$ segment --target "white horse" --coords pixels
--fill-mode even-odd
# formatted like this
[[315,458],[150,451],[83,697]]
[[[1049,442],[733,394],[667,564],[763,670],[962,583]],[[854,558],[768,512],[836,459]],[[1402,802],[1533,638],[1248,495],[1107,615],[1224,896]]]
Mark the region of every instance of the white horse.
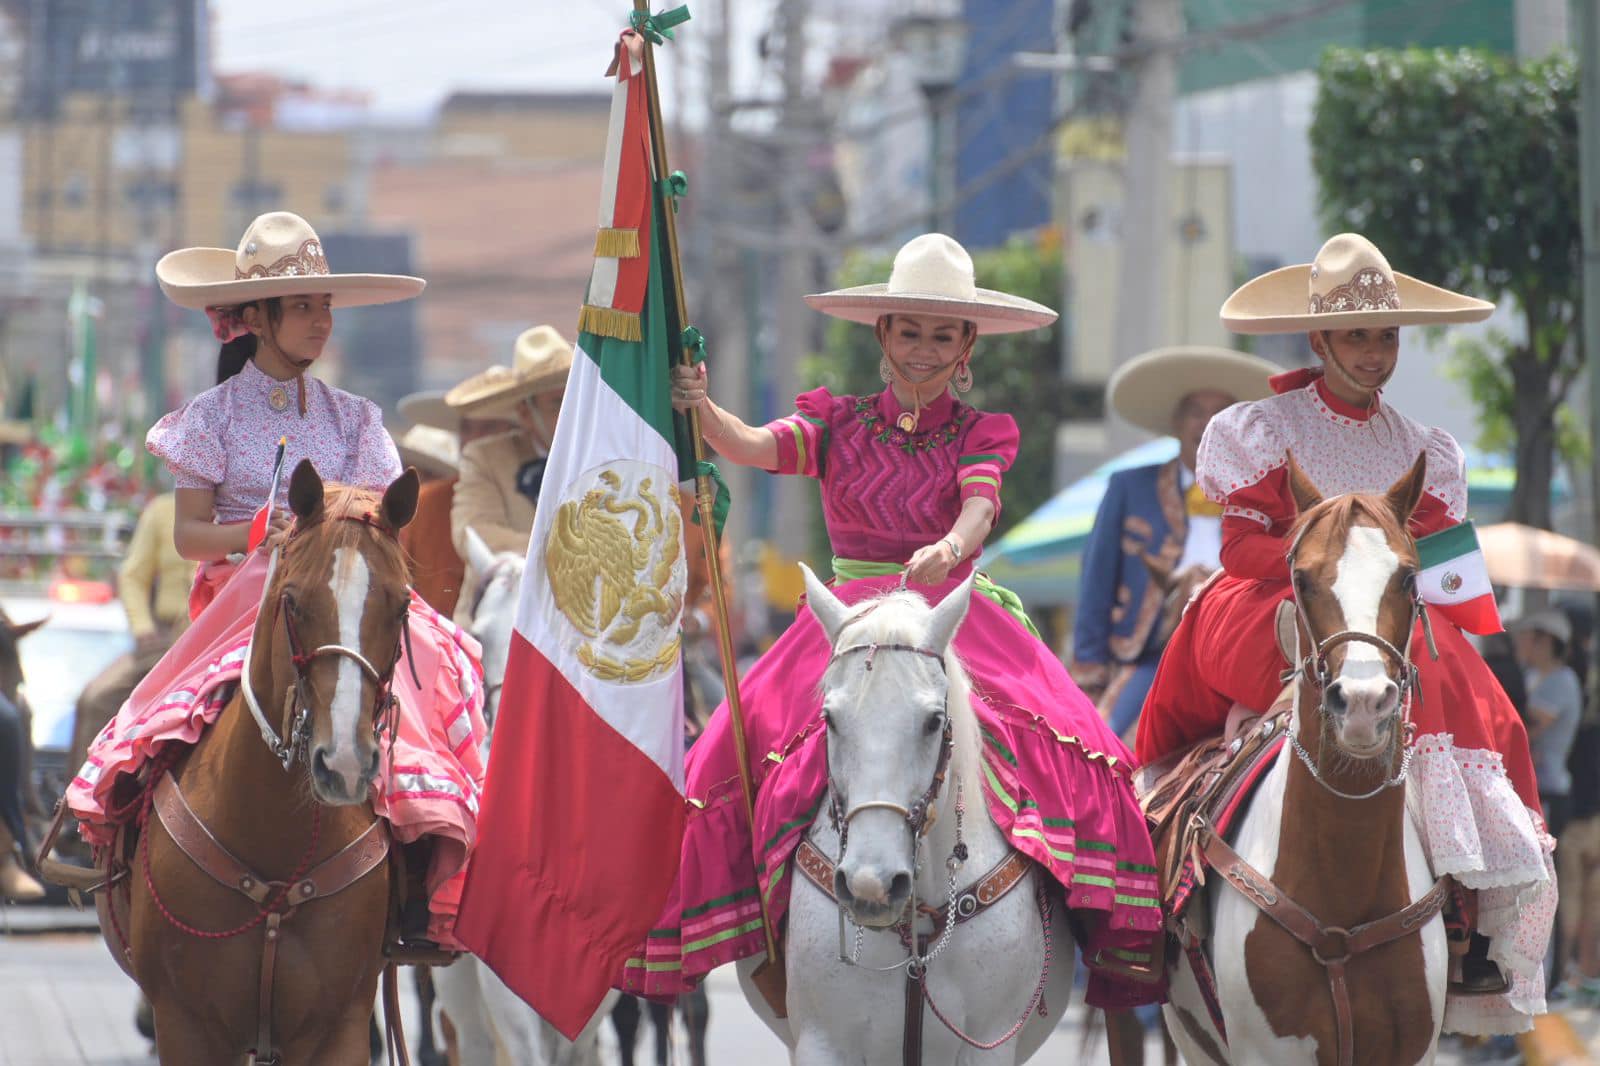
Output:
[[[753,959],[739,966],[741,982],[754,1009],[787,1044],[797,1065],[901,1063],[907,1010],[908,952],[896,927],[919,901],[965,912],[970,889],[1011,854],[1010,845],[989,817],[983,791],[981,739],[967,676],[949,646],[968,609],[972,578],[933,608],[916,592],[897,591],[854,607],[846,606],[806,568],[808,606],[835,650],[821,686],[827,733],[830,797],[806,838],[835,867],[829,894],[794,868],[786,934],[787,1020],[776,1020],[750,981]],[[926,1000],[921,1007],[922,1057],[927,1063],[1008,1064],[1026,1061],[1042,1046],[1068,1002],[1075,962],[1065,916],[1049,902],[1043,874],[1025,859],[1020,881],[997,901],[935,937],[929,920],[919,919],[918,932],[929,936],[923,958]]]
[[[618,993],[611,993],[574,1043],[567,1040],[512,991],[490,968],[472,955],[464,955],[450,966],[434,970],[436,998],[455,1027],[461,1063],[471,1066],[599,1066],[598,1031],[600,1021],[608,1016]],[[470,631],[482,646],[485,689],[484,715],[491,735],[483,741],[483,755],[486,765],[512,638],[525,560],[519,553],[493,553],[475,531],[468,530],[469,566],[479,577],[477,589],[463,591],[476,597]]]
[[[1219,1064],[1432,1063],[1445,1010],[1448,947],[1438,907],[1444,891],[1431,874],[1416,820],[1406,809],[1406,713],[1412,694],[1411,641],[1420,608],[1411,588],[1419,561],[1405,527],[1422,491],[1423,459],[1385,496],[1346,496],[1324,501],[1291,463],[1291,480],[1303,517],[1289,558],[1294,575],[1296,636],[1280,617],[1280,643],[1297,654],[1298,680],[1287,742],[1231,830],[1233,854],[1215,853],[1204,891],[1188,907],[1202,910],[1210,933],[1206,950],[1226,1033],[1216,1026],[1188,952],[1178,952],[1165,1013],[1169,1030],[1190,1065]],[[1313,923],[1294,935],[1264,910],[1286,899],[1298,904]],[[1334,971],[1342,972],[1348,1010],[1340,1023]]]

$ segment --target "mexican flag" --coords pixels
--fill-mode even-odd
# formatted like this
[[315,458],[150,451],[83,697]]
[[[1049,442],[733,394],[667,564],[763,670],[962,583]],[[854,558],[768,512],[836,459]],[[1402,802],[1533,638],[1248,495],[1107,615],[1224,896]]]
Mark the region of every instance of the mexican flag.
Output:
[[644,71],[619,47],[595,259],[571,371],[537,507],[473,855],[455,934],[540,1014],[569,1037],[578,1035],[660,913],[676,875],[684,821],[680,618],[687,576],[679,484],[693,477],[695,465],[687,421],[671,410],[669,371],[682,347],[663,215],[666,187],[654,174]]
[[1416,582],[1423,601],[1436,608],[1446,619],[1469,632],[1480,635],[1502,632],[1503,628],[1484,560],[1472,522],[1468,521],[1417,540],[1420,567]]
[[276,450],[273,469],[266,499],[262,506],[253,515],[248,534],[247,554],[252,552],[264,542],[269,532],[271,519],[280,485],[286,450],[286,437],[280,437]]

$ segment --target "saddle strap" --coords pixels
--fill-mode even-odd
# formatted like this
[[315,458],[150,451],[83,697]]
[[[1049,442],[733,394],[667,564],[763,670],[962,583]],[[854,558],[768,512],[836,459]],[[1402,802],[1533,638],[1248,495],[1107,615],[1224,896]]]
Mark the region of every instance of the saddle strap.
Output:
[[[1013,849],[969,889],[957,896],[954,919],[957,926],[971,920],[997,903],[1023,880],[1028,870],[1028,858]],[[795,864],[803,875],[831,899],[836,899],[833,883],[836,866],[808,839],[802,839],[796,851]],[[935,937],[941,933],[948,918],[949,905],[924,911],[933,920],[934,926],[930,936]]]
[[275,973],[275,964],[283,914],[275,911],[269,914],[266,921],[259,986],[257,1039],[252,1054],[253,1061],[261,1066],[279,1061],[273,1048],[272,1023],[273,985]]
[[1342,1066],[1353,1066],[1353,1022],[1346,978],[1346,965],[1351,958],[1420,930],[1424,924],[1442,911],[1448,896],[1450,880],[1446,877],[1438,878],[1428,892],[1398,911],[1348,930],[1323,924],[1247,862],[1216,832],[1208,832],[1204,851],[1207,863],[1243,896],[1311,951],[1313,958],[1327,971],[1336,1020],[1338,1045],[1337,1061]]
[[908,972],[905,982],[904,1022],[902,1046],[902,1066],[922,1066],[924,1006],[925,1000],[923,982],[926,976],[914,977]]
[[383,995],[386,1043],[389,1066],[410,1066],[409,1055],[404,1034],[398,985],[398,964],[392,961],[386,964],[383,976]]

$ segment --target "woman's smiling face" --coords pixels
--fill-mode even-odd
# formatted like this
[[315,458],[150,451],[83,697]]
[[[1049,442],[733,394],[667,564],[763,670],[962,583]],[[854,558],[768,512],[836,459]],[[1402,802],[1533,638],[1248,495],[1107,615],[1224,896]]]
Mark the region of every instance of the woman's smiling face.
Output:
[[941,378],[958,362],[970,353],[974,332],[968,322],[957,317],[896,313],[886,318],[879,331],[884,353],[904,380],[914,385]]

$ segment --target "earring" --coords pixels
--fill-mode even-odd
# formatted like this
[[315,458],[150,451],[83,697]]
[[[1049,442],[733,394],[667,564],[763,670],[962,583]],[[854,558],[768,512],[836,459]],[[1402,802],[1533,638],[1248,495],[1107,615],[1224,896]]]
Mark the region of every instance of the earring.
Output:
[[957,370],[953,377],[952,382],[957,392],[964,394],[969,392],[972,388],[974,383],[969,363],[963,363]]
[[894,379],[893,370],[885,354],[880,359],[879,371],[880,377],[885,384],[891,383]]

